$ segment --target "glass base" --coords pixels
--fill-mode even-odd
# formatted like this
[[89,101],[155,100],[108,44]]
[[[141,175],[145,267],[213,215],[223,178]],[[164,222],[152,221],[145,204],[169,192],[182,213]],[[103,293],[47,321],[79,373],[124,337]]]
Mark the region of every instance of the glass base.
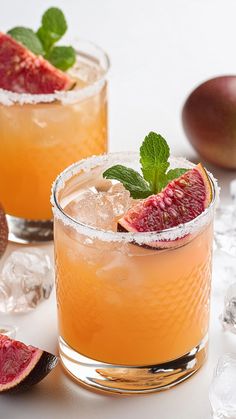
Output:
[[9,230],[9,240],[16,243],[27,244],[34,243],[45,242],[53,240],[53,220],[29,220],[11,216],[7,214],[7,219]]
[[109,393],[114,393],[122,395],[126,395],[150,393],[168,389],[180,383],[188,378],[192,375],[204,364],[207,354],[208,339],[206,336],[201,343],[184,356],[170,362],[157,365],[140,366],[127,366],[107,364],[87,358],[78,353],[68,346],[64,340],[60,337],[59,342],[60,357],[63,365],[67,372],[80,384],[91,390]]

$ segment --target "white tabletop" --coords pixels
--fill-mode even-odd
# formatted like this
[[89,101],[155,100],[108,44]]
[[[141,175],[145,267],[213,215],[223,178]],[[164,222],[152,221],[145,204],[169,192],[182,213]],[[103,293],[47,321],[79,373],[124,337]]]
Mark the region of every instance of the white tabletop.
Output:
[[[222,74],[236,73],[235,48],[235,28],[236,0],[152,0],[58,0],[52,4],[62,8],[66,14],[69,24],[68,39],[77,36],[93,40],[107,50],[111,59],[109,108],[110,150],[136,150],[144,136],[151,130],[159,132],[169,140],[173,154],[185,156],[192,159],[197,156],[185,138],[181,125],[180,112],[184,100],[190,90],[205,79]],[[100,419],[157,419],[210,419],[210,408],[208,398],[208,389],[214,367],[219,356],[225,352],[236,350],[236,337],[229,334],[223,334],[218,318],[222,308],[223,296],[214,296],[212,300],[212,311],[210,333],[210,349],[208,363],[191,379],[171,390],[153,395],[142,397],[119,398],[96,395],[81,388],[69,379],[58,367],[40,384],[27,393],[15,396],[1,396],[0,405],[0,419],[42,419],[61,418]],[[34,311],[28,314],[11,316],[0,315],[0,322],[12,323],[18,326],[17,339],[53,352],[57,352],[57,338],[55,297],[54,292],[47,301],[43,303]],[[17,25],[37,27],[42,12],[53,3],[46,0],[23,1],[17,0],[8,0],[1,3],[1,29],[6,30]],[[222,188],[222,198],[225,202],[228,198],[228,185],[230,180],[236,177],[236,173],[213,168],[208,166],[220,180]],[[7,255],[16,246],[8,245]],[[45,247],[52,252],[52,244]]]

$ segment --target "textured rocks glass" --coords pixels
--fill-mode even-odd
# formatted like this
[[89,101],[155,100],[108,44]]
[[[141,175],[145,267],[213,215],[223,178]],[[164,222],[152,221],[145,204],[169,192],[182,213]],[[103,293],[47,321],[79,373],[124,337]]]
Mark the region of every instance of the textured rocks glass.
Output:
[[[129,199],[120,185],[114,185],[109,181],[102,180],[102,174],[107,168],[119,163],[137,169],[139,165],[139,156],[135,153],[126,154],[115,153],[105,156],[93,157],[67,168],[57,179],[54,185],[52,199],[54,218],[56,275],[59,329],[59,343],[61,360],[66,370],[82,384],[100,390],[122,394],[145,393],[152,392],[173,386],[195,373],[203,364],[206,357],[209,314],[209,300],[211,276],[211,264],[213,229],[212,228],[217,189],[214,179],[210,176],[213,192],[213,199],[210,205],[202,214],[192,221],[180,226],[157,233],[117,233],[115,221],[127,210]],[[171,166],[191,168],[195,165],[183,159],[171,159]],[[155,241],[160,243],[159,249],[152,246]]]
[[77,63],[70,72],[77,81],[77,87],[70,91],[44,95],[20,94],[0,90],[0,123],[1,127],[0,140],[0,191],[1,201],[8,216],[8,222],[10,230],[9,238],[14,242],[27,243],[52,240],[52,217],[50,203],[50,190],[52,182],[59,172],[73,162],[90,155],[104,153],[107,149],[107,87],[106,76],[109,65],[109,60],[106,54],[93,44],[80,40],[78,44],[77,55]]

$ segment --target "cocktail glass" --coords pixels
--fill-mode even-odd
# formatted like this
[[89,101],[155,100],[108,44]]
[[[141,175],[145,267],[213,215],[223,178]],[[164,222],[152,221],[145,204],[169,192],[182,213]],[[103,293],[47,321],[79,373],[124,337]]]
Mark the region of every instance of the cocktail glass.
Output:
[[59,172],[75,161],[90,155],[104,153],[107,149],[107,87],[106,76],[109,66],[108,56],[99,48],[90,42],[79,40],[77,50],[77,62],[70,74],[77,80],[77,86],[71,91],[39,95],[21,94],[0,90],[0,199],[8,216],[8,222],[10,230],[9,240],[24,243],[52,240],[52,216],[50,202],[50,191],[52,182]]
[[[196,372],[204,363],[207,353],[213,226],[214,211],[217,192],[215,180],[209,173],[213,196],[210,206],[200,215],[192,221],[164,231],[143,233],[115,232],[116,222],[128,204],[122,201],[122,190],[120,194],[110,192],[110,181],[102,180],[102,174],[107,168],[119,163],[137,169],[140,157],[135,153],[115,153],[109,155],[93,157],[77,163],[66,169],[57,179],[54,184],[52,198],[54,217],[54,229],[60,356],[65,369],[82,384],[94,389],[122,394],[147,393],[169,388],[184,380]],[[110,227],[100,228],[96,227],[96,223],[103,223],[107,216],[112,218],[107,200],[112,202],[114,215]],[[191,168],[195,166],[186,160],[171,158],[171,167]],[[103,191],[100,204],[95,200],[93,206],[93,196]],[[93,225],[88,225],[97,216]]]

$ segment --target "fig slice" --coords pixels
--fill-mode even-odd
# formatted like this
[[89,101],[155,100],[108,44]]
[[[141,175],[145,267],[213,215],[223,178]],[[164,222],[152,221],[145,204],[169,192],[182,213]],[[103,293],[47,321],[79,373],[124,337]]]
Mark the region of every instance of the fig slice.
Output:
[[11,339],[4,335],[0,334],[0,392],[14,392],[23,391],[42,380],[57,364],[57,356],[32,346],[28,346],[21,342]]
[[8,240],[8,227],[6,217],[3,209],[1,205],[0,206],[0,259],[3,254],[4,253],[7,246]]
[[48,94],[56,92],[54,91],[68,90],[73,86],[74,82],[67,74],[56,68],[41,56],[37,56],[30,51],[24,46],[15,40],[10,36],[0,32],[0,88],[10,91],[20,93],[43,94]]
[[[140,201],[129,209],[123,217],[118,222],[118,231],[135,232],[159,232],[179,225],[191,221],[203,212],[209,205],[212,199],[212,188],[207,173],[200,163],[192,169],[187,171],[180,177],[171,181],[161,192],[156,195],[152,195],[145,199]],[[164,248],[160,242],[155,242],[150,245],[156,248]],[[165,243],[168,248],[168,243]]]

